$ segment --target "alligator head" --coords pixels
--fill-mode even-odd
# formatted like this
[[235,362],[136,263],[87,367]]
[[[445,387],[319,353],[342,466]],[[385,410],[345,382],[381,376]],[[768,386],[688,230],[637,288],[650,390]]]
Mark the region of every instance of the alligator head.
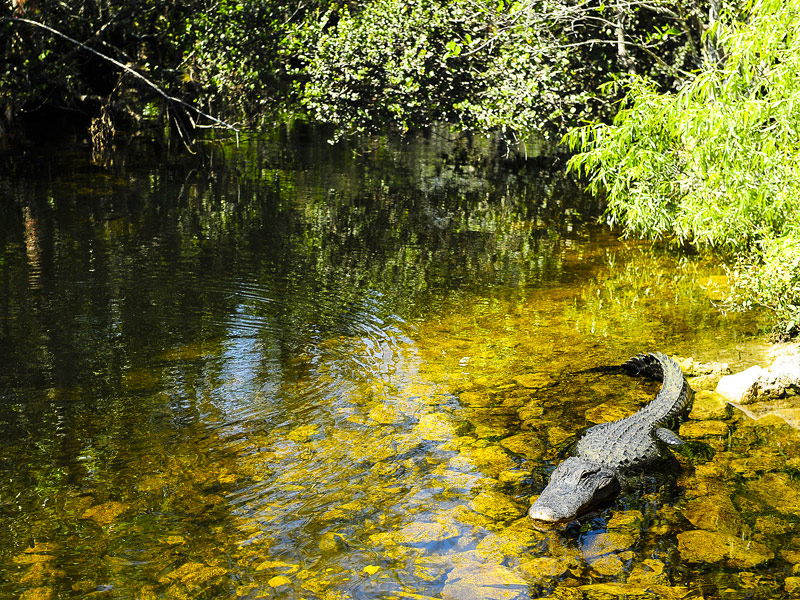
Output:
[[569,521],[586,512],[595,506],[616,496],[621,488],[617,473],[612,469],[579,457],[569,457],[555,469],[547,486],[529,510],[529,516],[533,519],[540,521],[554,523]]

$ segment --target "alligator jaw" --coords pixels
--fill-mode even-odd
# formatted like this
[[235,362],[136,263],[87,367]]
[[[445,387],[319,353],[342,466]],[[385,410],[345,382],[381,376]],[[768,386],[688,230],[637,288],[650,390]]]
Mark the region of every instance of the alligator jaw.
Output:
[[529,516],[534,520],[550,523],[557,523],[569,521],[588,511],[596,505],[611,499],[617,495],[621,488],[616,470],[579,457],[569,457],[555,469],[547,486],[529,510]]

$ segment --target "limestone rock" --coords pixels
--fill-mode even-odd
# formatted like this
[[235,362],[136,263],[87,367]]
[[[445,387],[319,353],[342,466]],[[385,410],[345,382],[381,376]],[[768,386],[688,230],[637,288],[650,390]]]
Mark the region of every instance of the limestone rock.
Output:
[[766,371],[766,370],[758,366],[753,366],[746,370],[735,374],[722,377],[716,387],[716,392],[725,398],[728,402],[740,403],[745,394],[750,388]]
[[800,395],[800,358],[793,356],[784,356],[776,359],[766,373],[762,373],[743,394],[740,403],[747,404],[756,400],[763,401]]

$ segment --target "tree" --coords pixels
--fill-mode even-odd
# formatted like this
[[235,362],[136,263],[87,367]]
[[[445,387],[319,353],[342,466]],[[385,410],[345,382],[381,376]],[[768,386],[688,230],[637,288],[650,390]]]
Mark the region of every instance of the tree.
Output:
[[776,312],[779,333],[792,334],[800,329],[800,166],[800,146],[796,143],[800,124],[800,0],[751,0],[743,20],[734,12],[723,14],[714,32],[720,60],[706,62],[701,72],[677,93],[664,94],[643,77],[631,77],[623,86],[625,100],[611,125],[598,123],[572,130],[568,138],[571,147],[580,152],[571,159],[570,166],[588,175],[592,191],[607,196],[609,221],[622,224],[627,233],[671,240],[678,243],[739,253],[738,267],[733,271],[737,287],[729,305],[740,307],[764,305]]

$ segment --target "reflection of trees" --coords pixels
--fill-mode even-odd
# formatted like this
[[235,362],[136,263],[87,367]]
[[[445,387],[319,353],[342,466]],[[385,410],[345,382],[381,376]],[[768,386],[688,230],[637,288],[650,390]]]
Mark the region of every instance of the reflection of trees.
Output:
[[[353,150],[294,137],[280,142],[253,140],[239,150],[224,145],[214,150],[207,171],[169,159],[139,163],[142,147],[116,161],[112,172],[89,167],[89,156],[14,162],[6,156],[0,186],[6,217],[0,225],[0,460],[16,466],[8,489],[29,507],[55,502],[57,509],[33,509],[16,524],[7,544],[23,543],[26,534],[50,535],[53,523],[86,536],[87,521],[79,516],[94,503],[120,501],[134,513],[152,510],[202,512],[194,503],[225,483],[203,479],[198,472],[221,468],[222,454],[192,458],[195,452],[212,452],[198,429],[237,417],[220,411],[240,410],[239,418],[269,419],[251,407],[259,403],[286,420],[294,407],[277,405],[296,377],[309,373],[319,358],[340,360],[339,372],[329,368],[322,375],[350,377],[360,365],[388,371],[385,353],[396,353],[397,319],[420,314],[448,295],[456,299],[467,290],[500,284],[527,285],[559,277],[564,246],[580,233],[579,207],[570,187],[556,178],[541,180],[523,168],[513,175],[472,147],[433,143],[403,150],[386,143],[359,157]],[[180,490],[158,497],[172,477]],[[0,514],[0,523],[19,518],[14,511]],[[131,489],[130,480],[144,481],[141,488]],[[354,359],[341,356],[352,347]],[[248,380],[237,388],[237,376]]]

